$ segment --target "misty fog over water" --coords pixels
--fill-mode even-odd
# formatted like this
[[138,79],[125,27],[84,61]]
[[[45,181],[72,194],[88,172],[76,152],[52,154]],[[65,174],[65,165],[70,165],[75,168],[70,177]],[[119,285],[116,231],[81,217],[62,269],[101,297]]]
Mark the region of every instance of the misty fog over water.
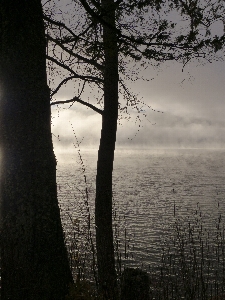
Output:
[[[161,260],[162,248],[165,242],[169,247],[170,240],[169,236],[173,234],[173,226],[176,219],[182,220],[195,215],[196,210],[200,211],[202,221],[207,228],[214,230],[219,217],[223,221],[225,217],[225,150],[190,149],[168,150],[129,150],[121,149],[116,151],[113,178],[114,204],[114,217],[117,230],[119,243],[122,254],[123,263],[128,266],[142,267],[147,270],[151,267],[156,269]],[[66,153],[68,162],[58,162],[57,171],[58,192],[65,230],[69,232],[73,222],[79,224],[79,228],[86,224],[86,195],[85,188],[87,187],[92,221],[94,221],[95,175],[96,177],[97,151],[87,150],[81,150],[81,155],[85,168],[82,172],[82,164],[76,151],[70,157]],[[84,173],[87,178],[87,186],[84,180]]]

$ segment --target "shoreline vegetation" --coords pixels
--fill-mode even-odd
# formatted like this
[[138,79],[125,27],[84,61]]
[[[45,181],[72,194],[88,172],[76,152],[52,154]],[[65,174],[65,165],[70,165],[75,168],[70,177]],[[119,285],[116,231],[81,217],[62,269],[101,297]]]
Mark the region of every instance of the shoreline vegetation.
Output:
[[[174,207],[174,219],[171,223],[171,236],[167,238],[162,247],[161,263],[156,273],[154,270],[147,272],[140,269],[142,268],[129,268],[129,261],[124,269],[123,264],[127,257],[126,253],[121,253],[119,245],[119,232],[115,232],[115,247],[118,281],[119,292],[124,294],[124,290],[140,289],[144,292],[147,286],[148,291],[148,295],[142,296],[140,290],[136,299],[163,300],[175,299],[179,300],[183,299],[198,300],[217,300],[224,299],[225,295],[225,227],[223,217],[219,214],[213,226],[209,226],[204,223],[204,217],[199,206],[197,204],[195,213],[185,218],[176,217],[176,210]],[[70,264],[73,271],[75,282],[74,286],[71,286],[69,294],[65,300],[82,299],[106,299],[98,293],[97,285],[94,237],[91,242],[88,231],[92,229],[89,225],[88,230],[81,229],[79,222],[73,222],[73,234],[70,232],[67,242],[70,256]],[[128,295],[120,298],[124,300],[131,299]],[[82,236],[83,244],[78,242]],[[125,240],[127,248],[129,242]]]
[[[141,266],[134,267],[129,265],[130,259],[130,242],[129,235],[126,228],[119,228],[120,220],[116,212],[116,207],[114,207],[113,219],[114,227],[114,243],[117,278],[117,283],[120,300],[218,300],[225,299],[225,226],[224,219],[219,209],[219,202],[217,212],[210,226],[205,220],[208,216],[204,215],[199,204],[197,203],[195,210],[186,217],[181,217],[179,213],[179,208],[174,205],[173,214],[170,225],[170,233],[162,245],[161,261],[157,270],[154,268],[147,270],[143,270]],[[70,230],[66,232],[65,239],[68,250],[70,263],[70,267],[72,271],[75,283],[70,288],[66,300],[70,300],[109,299],[98,292],[98,284],[96,258],[94,225],[89,205],[89,198],[85,165],[78,145],[78,159],[83,175],[85,185],[85,189],[82,194],[86,213],[82,216],[83,224],[80,220],[72,218],[67,210],[71,224]],[[124,245],[120,244],[123,239]]]

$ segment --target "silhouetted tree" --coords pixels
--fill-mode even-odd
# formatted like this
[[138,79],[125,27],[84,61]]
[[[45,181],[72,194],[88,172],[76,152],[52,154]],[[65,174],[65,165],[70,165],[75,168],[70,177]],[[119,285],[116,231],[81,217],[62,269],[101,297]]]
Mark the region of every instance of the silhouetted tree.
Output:
[[106,288],[106,295],[108,299],[113,299],[116,288],[116,276],[114,256],[113,234],[112,225],[112,178],[114,154],[116,139],[118,112],[118,50],[115,17],[115,5],[114,0],[102,0],[101,2],[102,10],[104,14],[103,19],[107,24],[103,24],[103,44],[105,61],[104,74],[104,110],[102,116],[102,126],[97,166],[96,187],[95,214],[96,236],[97,261],[98,265],[98,274],[100,286]]
[[[77,33],[78,26],[73,30],[60,21],[54,21],[49,17],[45,17],[52,29],[52,33],[48,32],[47,37],[55,51],[48,55],[49,61],[66,70],[68,74],[52,92],[52,96],[58,91],[61,86],[74,79],[82,81],[84,86],[79,94],[69,101],[52,102],[52,104],[80,102],[92,108],[102,114],[102,127],[97,166],[95,214],[96,226],[96,240],[99,280],[101,289],[111,294],[115,283],[115,269],[112,228],[112,175],[117,126],[118,110],[127,111],[128,105],[132,106],[138,110],[138,102],[136,98],[132,98],[124,83],[126,79],[130,80],[136,77],[139,67],[171,60],[181,61],[184,65],[193,58],[203,58],[210,55],[210,49],[218,51],[224,43],[224,37],[212,36],[209,29],[213,22],[223,18],[224,13],[219,1],[214,2],[193,0],[184,1],[180,0],[173,1],[151,0],[134,1],[92,0],[79,0],[86,12],[86,19]],[[98,86],[102,93],[98,100],[102,107],[96,107],[80,99],[85,86]],[[119,94],[118,83],[120,84],[120,89],[125,97],[125,105],[118,101]],[[131,75],[130,62],[135,62],[138,67]],[[183,28],[173,19],[178,16],[183,19]],[[212,7],[216,9],[217,15],[213,13]],[[81,20],[76,20],[78,24]]]
[[46,47],[41,0],[26,1],[2,0],[0,4],[0,116],[1,176],[0,196],[1,200],[1,299],[21,300],[64,299],[68,286],[72,279],[65,246],[57,198],[56,175],[56,162],[53,150],[50,120],[50,92],[47,85],[46,70]]

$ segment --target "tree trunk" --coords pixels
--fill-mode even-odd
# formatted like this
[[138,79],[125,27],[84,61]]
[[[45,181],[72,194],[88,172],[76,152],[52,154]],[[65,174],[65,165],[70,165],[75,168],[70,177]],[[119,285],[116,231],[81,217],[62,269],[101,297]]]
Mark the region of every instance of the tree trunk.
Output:
[[2,284],[1,299],[26,300],[57,300],[64,299],[69,284],[72,280],[63,235],[57,198],[56,175],[56,162],[53,150],[51,131],[50,97],[46,74],[44,25],[42,18],[41,0],[1,0],[0,7],[0,118],[1,176],[1,188],[0,192],[1,206],[1,277]]
[[101,137],[98,155],[96,186],[95,220],[96,224],[96,236],[97,258],[99,282],[101,290],[106,292],[106,298],[111,299],[115,297],[116,276],[114,254],[113,238],[112,219],[112,176],[117,127],[118,111],[118,60],[117,37],[115,27],[115,5],[114,0],[102,0],[102,10],[104,15],[104,19],[110,26],[103,25],[103,39],[105,58],[104,89],[104,110],[102,118],[102,124]]

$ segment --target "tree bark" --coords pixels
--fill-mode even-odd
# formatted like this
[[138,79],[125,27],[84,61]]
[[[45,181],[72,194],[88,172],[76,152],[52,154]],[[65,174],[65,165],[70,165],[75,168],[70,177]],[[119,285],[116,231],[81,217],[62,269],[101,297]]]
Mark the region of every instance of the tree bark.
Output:
[[54,299],[59,300],[64,299],[69,284],[72,280],[63,234],[57,198],[56,175],[56,162],[53,150],[51,131],[51,118],[49,89],[47,85],[45,51],[46,50],[41,2],[40,0],[1,0],[0,7],[0,129],[1,165],[1,184],[0,188],[1,212],[1,299],[24,300]]
[[101,290],[105,292],[106,299],[111,299],[115,298],[116,284],[116,277],[113,240],[112,217],[112,178],[114,154],[116,139],[118,112],[118,58],[117,37],[115,27],[115,5],[114,0],[101,0],[102,10],[104,15],[104,19],[108,25],[103,25],[103,41],[105,57],[104,88],[104,109],[102,117],[102,126],[100,144],[98,154],[97,172],[96,181],[96,196],[95,211],[96,233],[96,238],[97,258],[99,282]]

